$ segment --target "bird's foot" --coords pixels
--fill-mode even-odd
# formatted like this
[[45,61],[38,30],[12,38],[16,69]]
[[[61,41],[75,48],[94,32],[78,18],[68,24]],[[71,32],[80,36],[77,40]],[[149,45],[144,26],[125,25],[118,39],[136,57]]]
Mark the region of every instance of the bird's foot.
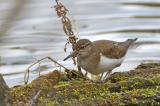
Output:
[[103,80],[91,80],[91,82],[97,84],[102,84],[106,82]]
[[106,75],[102,78],[103,81],[107,81],[105,80],[111,75],[111,71],[108,72],[104,74]]

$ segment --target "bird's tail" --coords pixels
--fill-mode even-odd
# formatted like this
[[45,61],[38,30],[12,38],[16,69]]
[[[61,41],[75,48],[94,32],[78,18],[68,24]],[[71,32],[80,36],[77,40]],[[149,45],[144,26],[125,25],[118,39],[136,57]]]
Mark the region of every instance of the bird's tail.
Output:
[[128,46],[129,46],[135,42],[138,38],[134,38],[136,39],[128,39],[126,42]]
[[135,42],[138,38],[134,38],[136,39],[129,39],[125,42],[129,45],[130,45]]

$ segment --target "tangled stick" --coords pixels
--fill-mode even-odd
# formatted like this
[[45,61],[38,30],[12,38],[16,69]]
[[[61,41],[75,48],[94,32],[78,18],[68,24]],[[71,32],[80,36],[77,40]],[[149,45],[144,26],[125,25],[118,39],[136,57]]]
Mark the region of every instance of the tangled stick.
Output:
[[[70,20],[67,16],[67,15],[69,12],[67,8],[58,0],[54,0],[56,1],[55,10],[56,12],[58,17],[62,19],[61,20],[63,26],[63,30],[68,37],[67,41],[64,47],[64,51],[66,52],[67,48],[66,47],[69,43],[72,44],[72,50],[75,46],[77,38],[78,39],[75,35],[74,31],[73,30],[72,24]],[[72,58],[73,61],[76,66],[75,58]]]
[[30,76],[30,68],[37,64],[38,64],[44,60],[47,59],[53,62],[54,64],[59,66],[61,71],[62,67],[66,73],[66,76],[70,79],[77,77],[81,78],[85,78],[77,72],[72,70],[70,70],[56,61],[50,57],[45,57],[43,58],[39,60],[38,60],[32,64],[27,68],[25,73],[24,76],[24,83],[27,84]]
[[[64,50],[66,53],[67,46],[68,44],[72,44],[72,49],[74,49],[76,42],[78,38],[76,37],[72,27],[72,24],[70,20],[67,16],[67,15],[69,12],[67,8],[58,0],[54,0],[56,1],[55,10],[56,12],[58,17],[62,19],[61,20],[63,26],[63,30],[68,37],[67,42],[65,45]],[[53,62],[54,64],[59,66],[60,68],[61,71],[61,68],[63,68],[67,74],[67,77],[70,79],[75,78],[75,76],[78,77],[87,79],[85,78],[87,77],[85,77],[77,72],[77,71],[70,70],[65,67],[64,66],[60,64],[56,61],[50,57],[45,57],[43,58],[39,60],[38,60],[29,66],[26,71],[24,77],[24,83],[27,84],[29,79],[29,76],[30,68],[37,64],[40,64],[40,62],[46,59],[47,59]],[[76,62],[75,57],[72,57],[72,59],[75,65],[76,65]],[[40,76],[40,72],[39,70],[39,74]]]

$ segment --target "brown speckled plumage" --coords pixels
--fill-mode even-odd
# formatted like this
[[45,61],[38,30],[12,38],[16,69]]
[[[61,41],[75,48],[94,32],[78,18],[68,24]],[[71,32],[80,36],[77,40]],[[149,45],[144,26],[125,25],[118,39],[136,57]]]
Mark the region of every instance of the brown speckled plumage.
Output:
[[[77,61],[79,66],[83,68],[85,70],[91,73],[96,75],[105,72],[110,72],[115,68],[121,65],[130,45],[135,41],[137,40],[137,38],[135,39],[129,39],[123,42],[119,42],[107,40],[99,40],[91,42],[90,40],[86,39],[80,39],[76,44],[74,48],[74,51],[71,56],[77,56]],[[65,61],[67,59],[66,57]]]

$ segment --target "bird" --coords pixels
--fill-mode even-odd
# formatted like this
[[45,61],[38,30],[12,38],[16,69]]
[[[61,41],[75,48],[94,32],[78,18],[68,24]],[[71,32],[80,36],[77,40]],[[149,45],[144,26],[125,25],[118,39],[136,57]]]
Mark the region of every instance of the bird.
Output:
[[122,64],[124,60],[126,55],[129,48],[137,39],[137,38],[133,39],[128,39],[124,41],[120,42],[109,40],[99,40],[93,41],[93,42],[88,39],[81,39],[78,41],[77,42],[73,48],[73,52],[64,59],[64,61],[70,58],[71,57],[77,57],[77,60],[78,66],[85,70],[85,71],[90,73],[94,75],[98,75],[100,74],[102,75],[101,78],[105,72],[106,73],[105,77],[111,74],[112,70],[118,67]]

